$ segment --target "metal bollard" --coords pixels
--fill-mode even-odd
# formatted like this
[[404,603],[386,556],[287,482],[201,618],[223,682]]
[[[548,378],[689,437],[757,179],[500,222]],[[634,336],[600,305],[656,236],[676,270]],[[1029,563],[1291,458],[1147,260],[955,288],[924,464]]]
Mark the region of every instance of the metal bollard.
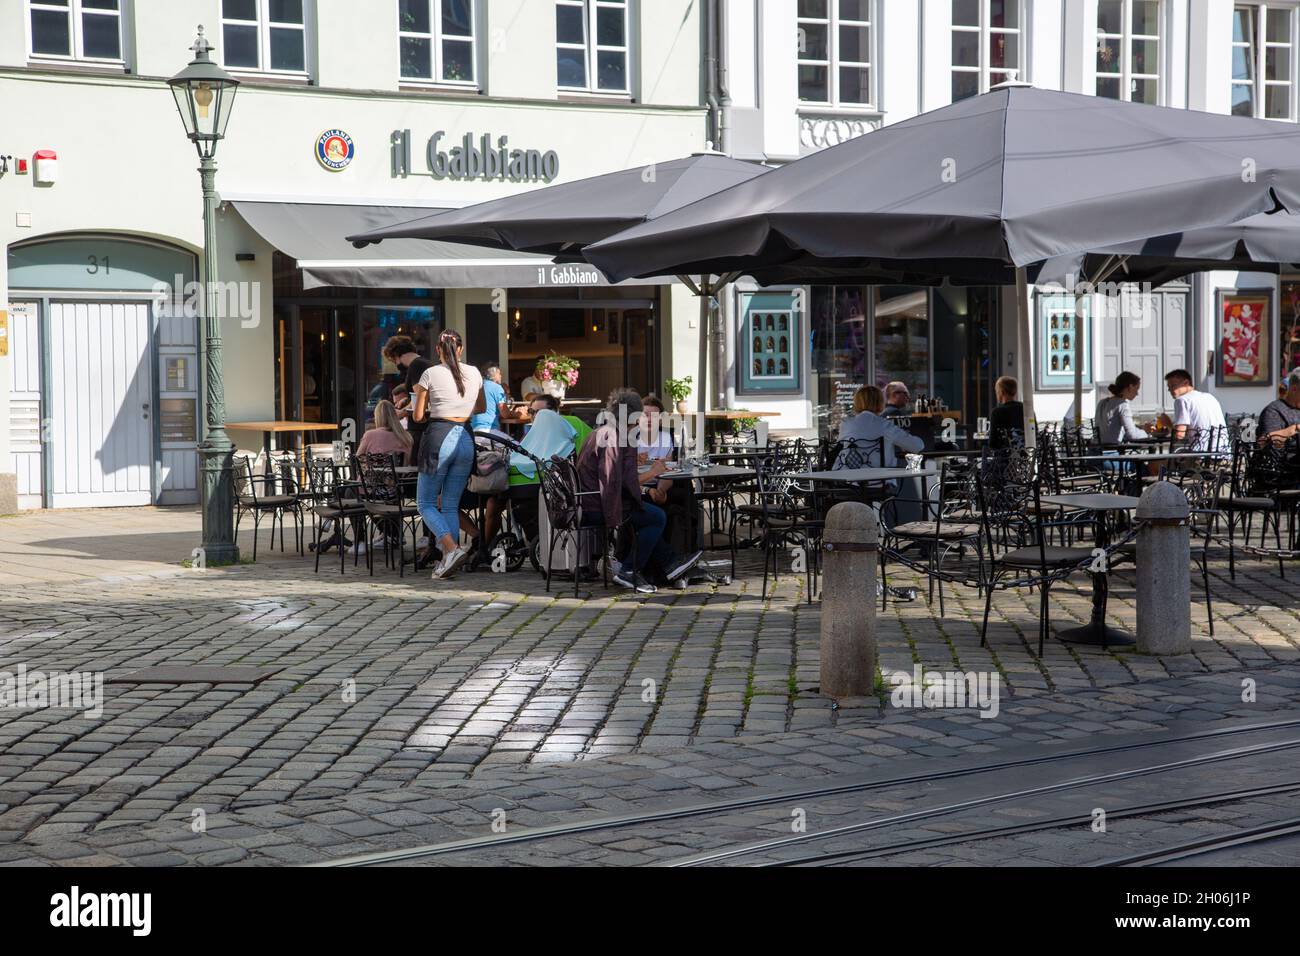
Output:
[[1140,653],[1163,655],[1185,654],[1191,652],[1190,593],[1191,558],[1190,549],[1190,507],[1186,496],[1180,488],[1170,482],[1159,482],[1148,487],[1141,497],[1135,518],[1142,524],[1138,534],[1136,559],[1137,647]]
[[877,655],[876,635],[877,567],[879,548],[878,518],[873,508],[858,502],[844,502],[832,508],[827,517],[823,537],[824,575],[820,639],[820,693],[836,699],[870,696],[874,690]]

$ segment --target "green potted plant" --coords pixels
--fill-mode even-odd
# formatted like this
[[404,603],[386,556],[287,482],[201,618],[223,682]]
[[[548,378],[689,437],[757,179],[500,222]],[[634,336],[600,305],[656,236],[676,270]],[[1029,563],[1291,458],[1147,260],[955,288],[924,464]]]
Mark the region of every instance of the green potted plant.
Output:
[[665,381],[665,391],[669,398],[675,403],[675,407],[678,414],[685,415],[689,413],[689,408],[687,401],[692,393],[693,380],[690,375],[680,379],[669,379]]

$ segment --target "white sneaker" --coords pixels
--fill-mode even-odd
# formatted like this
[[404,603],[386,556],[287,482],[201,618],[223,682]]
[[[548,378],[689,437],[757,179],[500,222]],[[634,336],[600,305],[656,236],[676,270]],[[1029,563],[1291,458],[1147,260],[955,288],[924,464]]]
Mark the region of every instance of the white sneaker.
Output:
[[462,546],[444,557],[432,574],[433,579],[446,579],[452,577],[455,573],[468,559],[471,553],[470,549]]

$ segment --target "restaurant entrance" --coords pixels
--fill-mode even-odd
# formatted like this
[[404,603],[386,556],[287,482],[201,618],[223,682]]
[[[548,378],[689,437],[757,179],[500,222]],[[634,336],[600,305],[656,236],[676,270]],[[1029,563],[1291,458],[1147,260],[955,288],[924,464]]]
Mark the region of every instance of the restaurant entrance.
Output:
[[601,289],[558,295],[530,290],[513,290],[509,298],[509,384],[511,396],[520,397],[522,381],[533,373],[538,360],[552,351],[575,359],[581,363],[578,385],[567,390],[567,399],[604,400],[616,387],[631,387],[643,395],[659,391],[661,378],[656,329],[658,311],[657,290],[650,288],[634,289]]

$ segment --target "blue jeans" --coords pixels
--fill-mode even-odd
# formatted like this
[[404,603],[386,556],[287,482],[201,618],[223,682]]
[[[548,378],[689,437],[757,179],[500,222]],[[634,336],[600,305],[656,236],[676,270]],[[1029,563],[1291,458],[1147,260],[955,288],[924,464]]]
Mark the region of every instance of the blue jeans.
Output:
[[623,570],[641,572],[654,559],[662,569],[667,570],[675,561],[676,555],[664,538],[667,516],[663,509],[646,501],[641,510],[631,512],[629,522],[634,530],[636,537],[635,549],[629,556],[631,560],[631,566],[625,561]]
[[[422,466],[417,483],[417,507],[425,523],[433,533],[435,541],[447,535],[457,538],[459,530],[459,504],[474,466],[475,454],[474,445],[466,426],[456,425],[446,431],[436,453],[436,459],[426,452],[422,452]],[[431,429],[424,437],[425,443],[435,440],[435,429]]]

